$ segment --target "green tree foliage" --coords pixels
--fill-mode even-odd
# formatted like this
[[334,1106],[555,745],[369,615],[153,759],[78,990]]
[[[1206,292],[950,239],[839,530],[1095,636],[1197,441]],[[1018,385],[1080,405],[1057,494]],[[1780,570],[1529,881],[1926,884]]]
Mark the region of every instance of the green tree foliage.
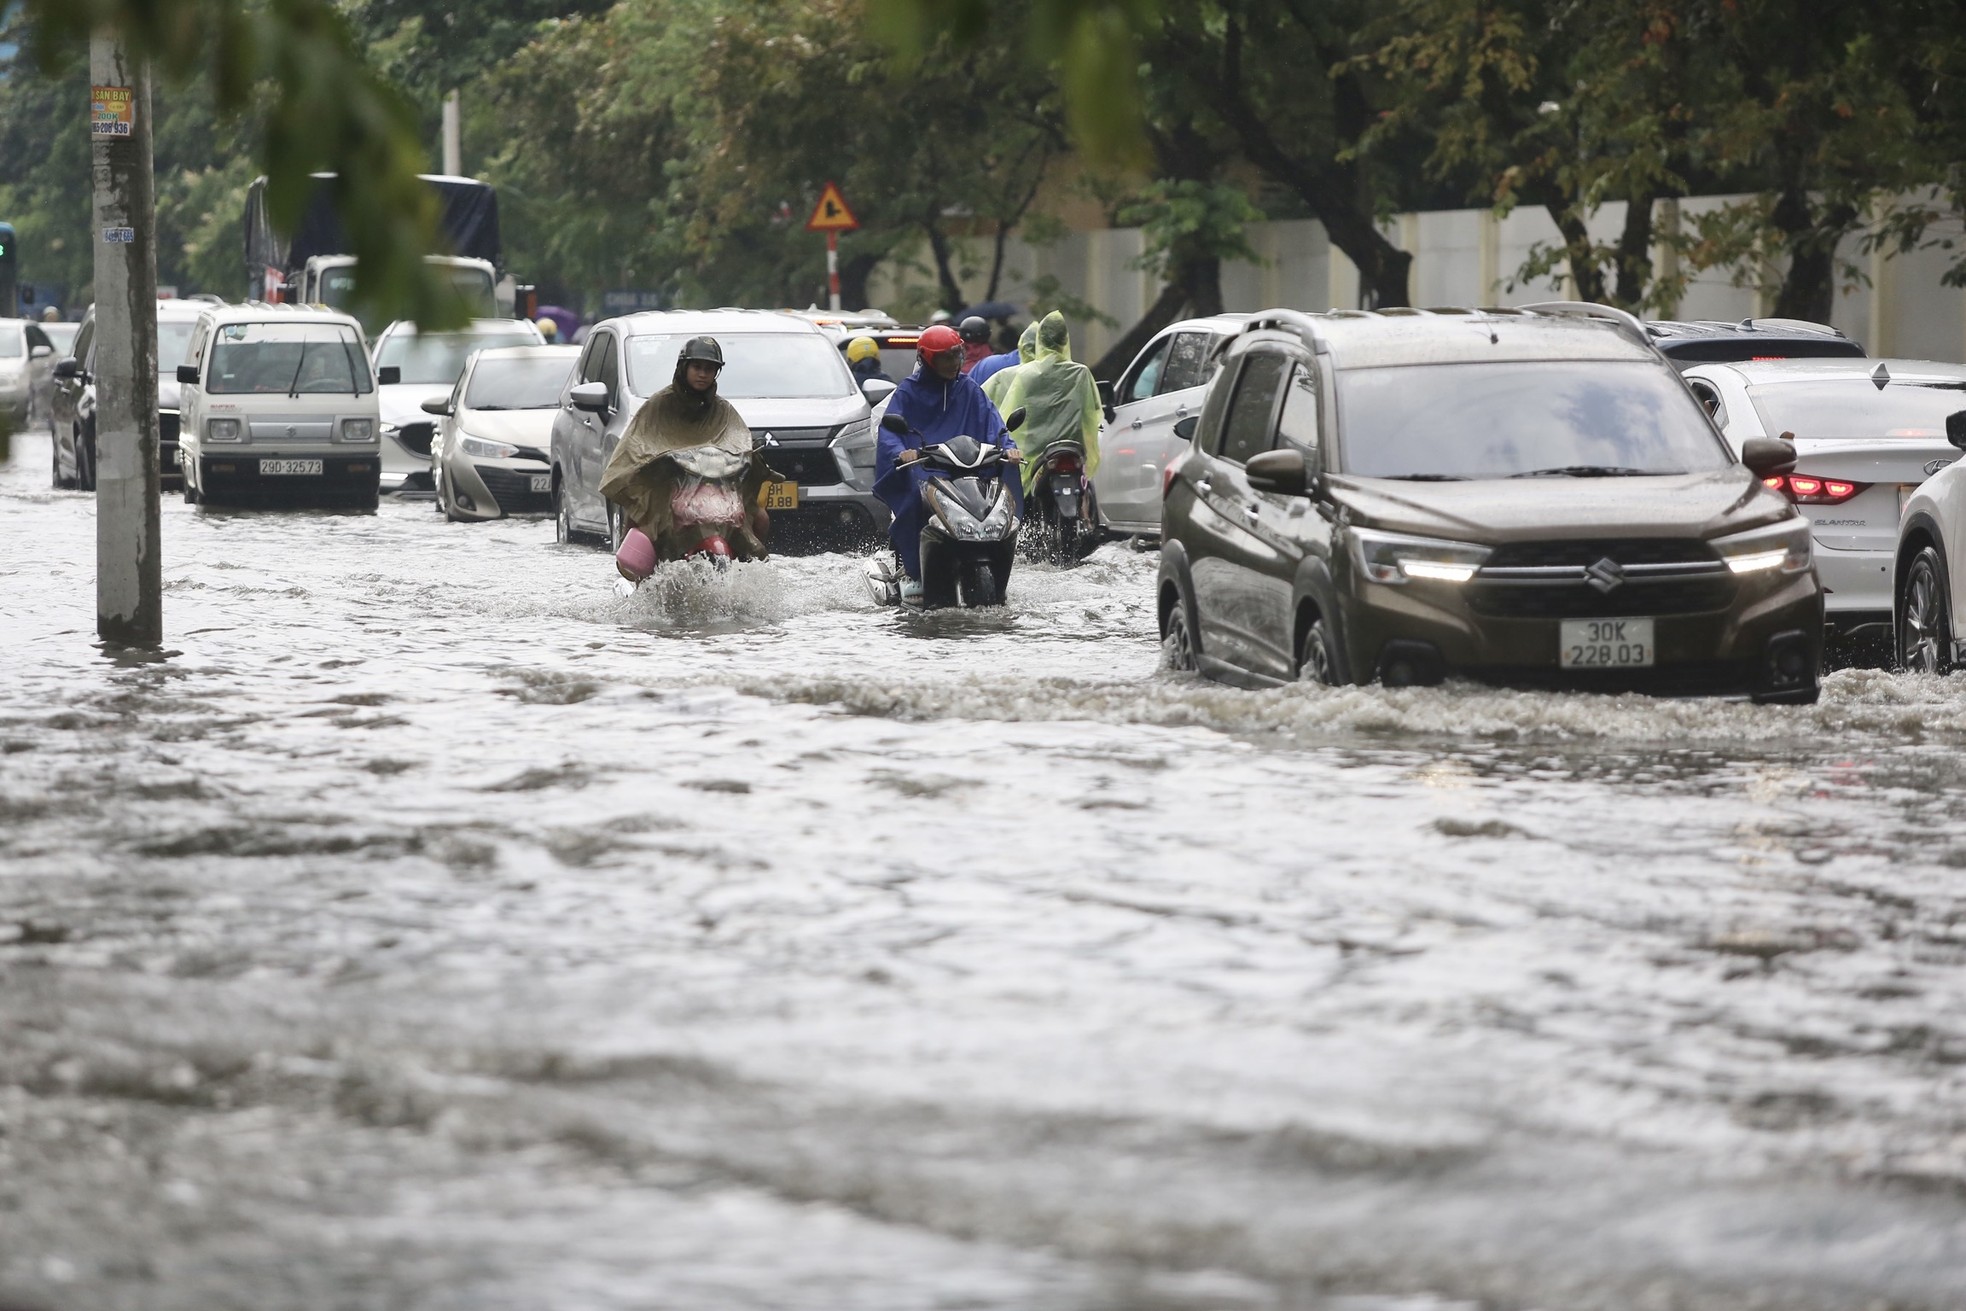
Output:
[[[299,219],[316,169],[337,174],[333,194],[361,268],[355,299],[377,318],[414,318],[429,325],[463,321],[463,301],[422,263],[421,254],[438,247],[436,202],[416,179],[425,162],[411,106],[364,59],[341,12],[327,0],[22,0],[41,68],[72,80],[87,75],[76,66],[91,35],[113,36],[159,71],[170,86],[202,81],[220,118],[256,110],[260,166],[269,179],[269,205],[275,224],[291,228]],[[207,179],[185,190],[202,198],[216,185]],[[66,113],[81,122],[79,90]]]

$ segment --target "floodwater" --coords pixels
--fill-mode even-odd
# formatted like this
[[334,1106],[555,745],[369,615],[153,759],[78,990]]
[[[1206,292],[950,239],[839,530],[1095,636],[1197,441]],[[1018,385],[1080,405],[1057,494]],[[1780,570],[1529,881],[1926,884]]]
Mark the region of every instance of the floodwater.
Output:
[[1966,684],[1844,671],[1812,709],[1447,689],[1238,692],[1157,671],[1149,556],[1112,544],[1074,571],[1021,571],[1006,613],[910,620],[871,607],[847,558],[786,559],[615,595],[605,554],[555,545],[548,522],[446,525],[422,502],[362,515],[165,510],[168,659],[120,660],[93,647],[93,499],[48,490],[46,441],[25,438],[0,482],[0,1303],[46,1311],[984,1309],[1008,1311],[1917,1311],[1966,1305]]

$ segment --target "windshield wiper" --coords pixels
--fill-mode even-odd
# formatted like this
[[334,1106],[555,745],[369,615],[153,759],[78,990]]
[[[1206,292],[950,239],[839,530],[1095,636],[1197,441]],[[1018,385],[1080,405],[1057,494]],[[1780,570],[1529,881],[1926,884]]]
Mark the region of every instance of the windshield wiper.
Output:
[[1405,475],[1388,475],[1386,480],[1435,482],[1456,481],[1465,481],[1469,480],[1466,476],[1428,473],[1418,473]]
[[309,343],[303,338],[302,347],[298,357],[295,370],[291,378],[287,393],[290,399],[299,399],[298,380],[304,364]]
[[1667,476],[1681,471],[1658,471],[1615,466],[1589,465],[1571,465],[1528,471],[1508,476],[1512,478],[1560,477],[1577,477],[1581,478],[1598,477]]

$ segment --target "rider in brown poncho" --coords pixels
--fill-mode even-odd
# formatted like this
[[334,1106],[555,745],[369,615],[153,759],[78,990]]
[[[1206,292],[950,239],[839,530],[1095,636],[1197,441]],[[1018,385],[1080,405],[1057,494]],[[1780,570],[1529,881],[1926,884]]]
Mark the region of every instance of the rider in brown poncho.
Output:
[[[717,379],[723,363],[721,347],[712,337],[692,338],[679,353],[673,383],[648,399],[633,418],[606,464],[599,487],[604,497],[622,507],[628,522],[648,535],[660,560],[679,559],[695,546],[706,530],[696,526],[677,526],[671,511],[675,488],[674,465],[658,458],[679,448],[711,446],[746,456],[754,452],[753,434],[735,408],[717,394]],[[762,559],[767,555],[768,516],[756,506],[759,490],[768,475],[761,462],[753,458],[740,486],[745,506],[752,507],[747,521],[726,536],[738,559]]]

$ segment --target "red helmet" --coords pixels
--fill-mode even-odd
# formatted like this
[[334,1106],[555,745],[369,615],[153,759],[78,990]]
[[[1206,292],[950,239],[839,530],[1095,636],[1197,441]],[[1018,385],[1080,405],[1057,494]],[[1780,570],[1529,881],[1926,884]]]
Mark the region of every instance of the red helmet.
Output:
[[931,364],[936,356],[948,350],[961,348],[962,340],[956,329],[939,324],[928,328],[921,333],[917,343],[917,353],[923,364]]

